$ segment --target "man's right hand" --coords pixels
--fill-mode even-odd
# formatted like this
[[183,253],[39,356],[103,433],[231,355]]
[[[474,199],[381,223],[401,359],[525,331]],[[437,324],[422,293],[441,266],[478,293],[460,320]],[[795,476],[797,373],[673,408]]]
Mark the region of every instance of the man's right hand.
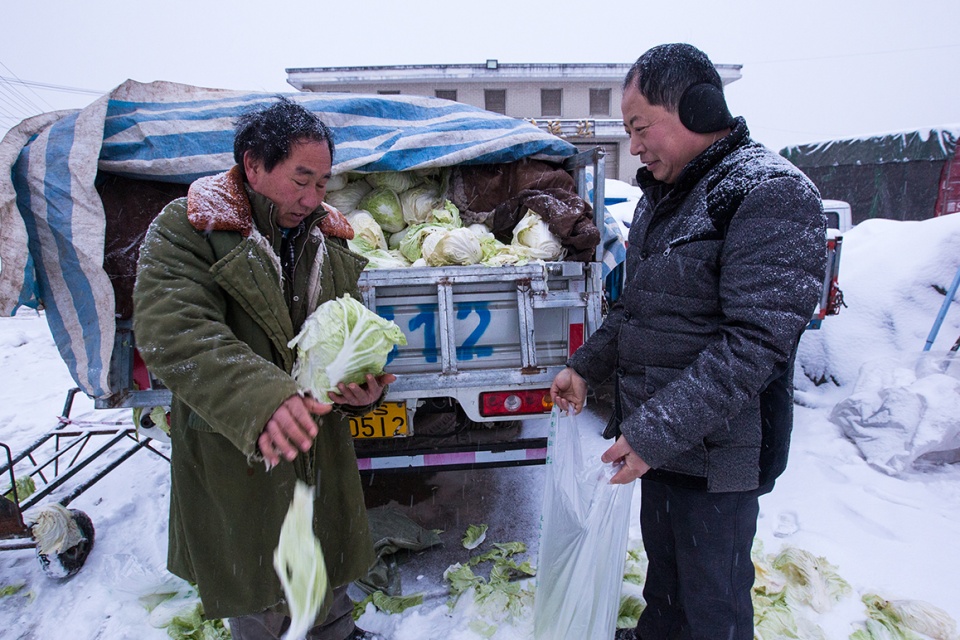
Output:
[[293,395],[281,404],[268,421],[258,440],[258,446],[269,468],[279,463],[281,456],[288,461],[293,461],[299,452],[309,450],[318,432],[313,416],[327,415],[333,407],[329,404],[322,403],[313,398]]
[[560,408],[568,412],[572,409],[574,414],[580,413],[586,400],[587,386],[586,381],[570,367],[566,367],[555,376],[550,389],[551,397]]

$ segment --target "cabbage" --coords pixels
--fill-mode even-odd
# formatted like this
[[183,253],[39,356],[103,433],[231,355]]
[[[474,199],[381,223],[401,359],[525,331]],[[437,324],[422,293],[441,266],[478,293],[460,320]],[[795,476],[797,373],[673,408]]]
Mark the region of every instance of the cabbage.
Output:
[[331,402],[328,394],[336,391],[339,382],[364,384],[366,374],[381,375],[389,353],[397,345],[406,345],[406,338],[396,324],[382,318],[348,295],[323,303],[305,320],[302,331],[288,343],[291,348],[297,346],[297,360],[294,366],[293,374],[301,388],[311,391],[321,402]]
[[407,224],[411,225],[430,221],[432,217],[432,212],[441,205],[440,193],[436,187],[425,184],[408,189],[399,194],[403,217]]
[[550,232],[546,223],[534,212],[528,209],[526,214],[514,228],[513,233],[513,244],[527,247],[531,258],[550,261],[562,258],[564,251],[560,241]]
[[426,237],[431,233],[443,231],[447,228],[443,226],[435,223],[423,223],[418,225],[414,225],[408,228],[399,243],[398,247],[401,254],[409,261],[414,262],[422,257],[422,245]]
[[274,556],[274,567],[280,580],[290,613],[291,622],[283,640],[298,640],[304,638],[315,622],[327,593],[329,585],[323,552],[319,541],[313,532],[313,488],[298,479],[291,503],[283,522]]
[[350,182],[340,189],[332,191],[328,189],[324,199],[329,204],[339,210],[341,213],[348,214],[358,208],[359,202],[373,189],[363,180],[359,181]]
[[347,215],[347,219],[354,231],[355,235],[353,242],[365,249],[359,253],[376,249],[387,249],[387,243],[382,229],[370,213],[362,209],[358,209]]
[[462,223],[458,208],[450,200],[445,200],[443,206],[435,209],[431,213],[433,221],[439,224],[451,227],[462,227]]
[[85,538],[70,510],[57,503],[51,503],[42,507],[32,519],[31,532],[36,544],[38,555],[53,555],[60,554],[82,542]]
[[506,245],[492,237],[490,238],[484,238],[480,240],[482,254],[481,263],[486,266],[495,267],[509,265],[523,265],[528,263],[532,259],[530,249],[521,245]]
[[349,183],[349,179],[347,174],[339,174],[337,175],[332,175],[328,180],[325,186],[327,192],[341,190]]
[[479,240],[470,230],[463,228],[447,229],[428,234],[424,239],[421,246],[421,254],[429,266],[457,265],[469,265],[479,263],[482,257],[482,253]]
[[419,183],[420,179],[414,174],[407,172],[401,172],[389,171],[370,174],[366,175],[366,182],[375,189],[386,188],[398,193],[405,191],[413,187]]
[[495,236],[485,224],[480,223],[476,223],[465,227],[475,234],[481,241],[487,238],[494,238]]
[[409,267],[411,263],[406,260],[401,253],[397,250],[369,249],[365,244],[361,245],[354,243],[354,241],[348,241],[348,245],[350,249],[366,258],[369,262],[364,269],[384,269],[405,268]]
[[400,244],[405,236],[413,227],[409,226],[395,233],[390,234],[388,241],[388,248],[392,250],[399,250]]
[[361,199],[356,208],[365,210],[369,212],[385,232],[393,233],[399,231],[405,227],[406,223],[403,217],[401,204],[396,192],[388,188],[383,187],[374,189]]

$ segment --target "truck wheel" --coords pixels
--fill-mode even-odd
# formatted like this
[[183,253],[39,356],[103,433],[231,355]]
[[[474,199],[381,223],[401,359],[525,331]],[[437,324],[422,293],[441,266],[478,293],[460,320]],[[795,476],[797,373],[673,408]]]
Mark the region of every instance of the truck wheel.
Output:
[[76,545],[52,557],[50,555],[37,553],[41,568],[48,577],[59,579],[65,579],[75,574],[81,569],[94,545],[95,533],[92,521],[84,512],[71,509],[70,512],[83,537]]

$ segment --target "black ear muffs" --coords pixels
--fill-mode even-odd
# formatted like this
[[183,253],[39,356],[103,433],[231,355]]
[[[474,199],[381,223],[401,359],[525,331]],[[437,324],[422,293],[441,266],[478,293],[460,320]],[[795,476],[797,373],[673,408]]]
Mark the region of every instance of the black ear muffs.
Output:
[[703,82],[689,86],[682,95],[678,105],[678,113],[681,123],[688,129],[696,133],[711,133],[733,126],[734,120],[727,106],[722,90],[711,83]]

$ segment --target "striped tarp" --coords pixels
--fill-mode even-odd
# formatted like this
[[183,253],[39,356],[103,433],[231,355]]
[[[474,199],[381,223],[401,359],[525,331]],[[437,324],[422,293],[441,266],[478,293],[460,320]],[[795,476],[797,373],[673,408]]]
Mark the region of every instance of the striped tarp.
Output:
[[[11,315],[19,305],[43,306],[58,348],[79,388],[92,397],[101,398],[110,395],[108,376],[115,331],[113,289],[103,268],[105,215],[94,184],[99,172],[182,184],[228,169],[233,163],[233,122],[242,112],[274,99],[277,94],[240,92],[160,82],[144,84],[129,80],[85,109],[44,114],[27,120],[7,133],[0,148],[0,313]],[[332,128],[336,144],[334,173],[397,171],[456,165],[512,162],[527,157],[559,162],[577,151],[574,146],[524,121],[489,112],[464,104],[420,96],[302,93],[284,94],[317,114]]]

